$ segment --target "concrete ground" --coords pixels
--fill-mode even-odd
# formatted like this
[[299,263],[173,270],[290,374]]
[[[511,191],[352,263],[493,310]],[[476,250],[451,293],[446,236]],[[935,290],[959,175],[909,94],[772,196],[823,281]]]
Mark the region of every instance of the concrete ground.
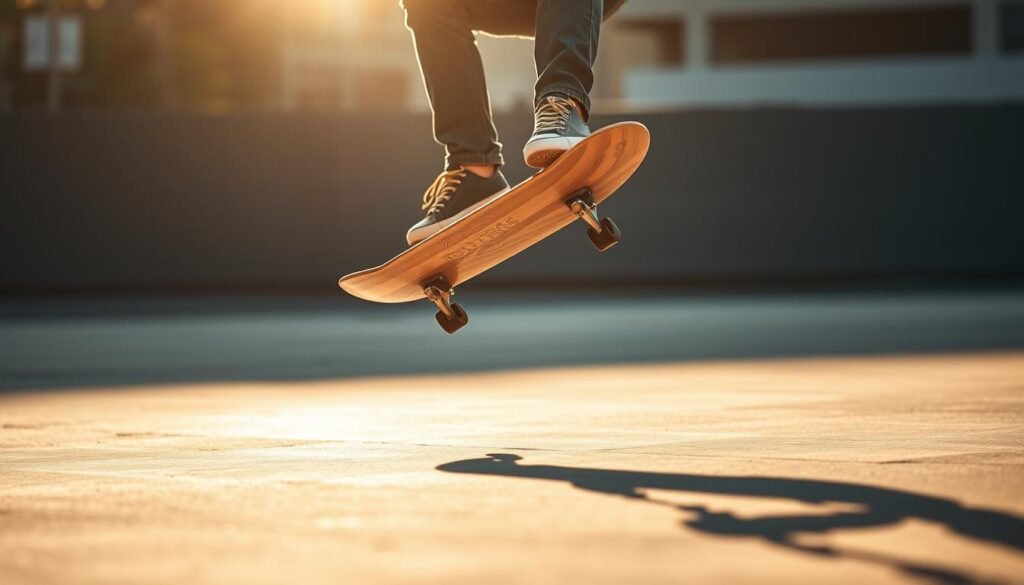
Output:
[[450,339],[435,331],[425,307],[332,308],[313,302],[147,302],[29,303],[0,305],[0,583],[794,583],[1024,583],[1024,296],[1012,292],[711,298],[484,300],[471,308],[471,328]]

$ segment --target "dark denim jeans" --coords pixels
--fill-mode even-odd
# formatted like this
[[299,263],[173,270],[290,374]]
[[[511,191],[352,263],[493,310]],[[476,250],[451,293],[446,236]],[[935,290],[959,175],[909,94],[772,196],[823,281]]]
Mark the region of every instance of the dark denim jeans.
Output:
[[493,123],[482,63],[473,32],[481,32],[496,36],[535,37],[535,61],[538,78],[535,88],[536,99],[552,93],[560,93],[571,97],[584,106],[586,116],[590,108],[589,94],[594,82],[593,70],[602,21],[621,7],[625,0],[401,0],[406,13],[406,25],[412,32],[421,69],[433,113],[434,140],[446,147],[448,167],[464,164],[503,164],[500,144]]

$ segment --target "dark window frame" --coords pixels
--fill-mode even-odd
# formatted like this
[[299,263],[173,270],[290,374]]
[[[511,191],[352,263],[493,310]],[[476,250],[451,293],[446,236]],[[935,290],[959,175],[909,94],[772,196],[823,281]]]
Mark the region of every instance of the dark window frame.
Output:
[[785,62],[899,58],[920,56],[969,55],[973,50],[973,12],[971,4],[965,3],[891,7],[837,8],[824,8],[811,11],[793,11],[733,13],[712,16],[709,23],[710,44],[709,59],[713,66],[726,66]]

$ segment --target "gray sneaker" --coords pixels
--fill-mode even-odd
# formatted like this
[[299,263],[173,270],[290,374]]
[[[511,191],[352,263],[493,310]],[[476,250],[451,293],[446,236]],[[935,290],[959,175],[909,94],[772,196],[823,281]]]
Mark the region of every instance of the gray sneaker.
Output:
[[532,136],[524,148],[524,157],[527,165],[534,168],[544,168],[553,163],[558,157],[591,134],[573,100],[560,95],[554,94],[542,97],[535,110],[535,128]]
[[424,218],[409,229],[406,238],[409,245],[418,243],[509,190],[509,185],[498,168],[491,177],[483,178],[459,166],[441,173],[424,194],[422,209],[427,213]]

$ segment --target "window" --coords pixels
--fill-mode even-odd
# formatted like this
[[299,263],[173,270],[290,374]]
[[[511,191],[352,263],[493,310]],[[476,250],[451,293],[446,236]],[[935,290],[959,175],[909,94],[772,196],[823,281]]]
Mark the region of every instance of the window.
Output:
[[684,29],[684,22],[680,19],[662,19],[658,20],[627,20],[617,23],[618,28],[628,34],[636,34],[653,40],[655,53],[651,56],[656,60],[650,65],[673,66],[679,66],[684,64],[686,59]]
[[892,57],[914,55],[969,54],[972,49],[972,17],[970,4],[919,7],[828,10],[794,13],[720,15],[711,19],[711,59],[713,64],[722,65],[778,61]]

